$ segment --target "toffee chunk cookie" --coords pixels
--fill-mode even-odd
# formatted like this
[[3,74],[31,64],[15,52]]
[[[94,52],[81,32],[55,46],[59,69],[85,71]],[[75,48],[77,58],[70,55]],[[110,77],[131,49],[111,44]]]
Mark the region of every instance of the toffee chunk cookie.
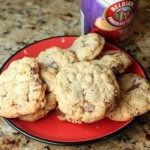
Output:
[[103,69],[96,65],[94,65],[89,62],[76,62],[78,63],[71,64],[67,66],[62,68],[59,72],[56,77],[56,85],[55,90],[56,98],[58,102],[58,109],[64,114],[64,118],[60,120],[65,120],[70,121],[74,123],[90,123],[101,119],[105,117],[105,113],[107,109],[111,106],[119,95],[119,89],[115,77],[113,73],[110,69]]
[[48,93],[46,96],[46,101],[47,101],[44,107],[40,109],[36,112],[32,114],[21,116],[18,118],[25,121],[29,121],[32,122],[44,117],[47,116],[48,113],[55,108],[56,104],[56,101],[55,94],[51,93]]
[[131,74],[123,74],[118,77],[117,80],[119,84],[121,92],[120,99],[112,111],[109,112],[105,115],[109,118],[116,121],[125,121],[130,119],[136,116],[138,116],[150,111],[150,85],[147,80],[143,78],[136,74]]
[[86,35],[83,35],[79,37],[75,40],[73,44],[69,49],[75,52],[79,61],[86,61],[93,60],[96,56],[100,54],[104,46],[105,42],[104,38],[99,35],[95,33],[90,33]]
[[94,60],[93,63],[97,63],[98,64],[102,67],[106,67],[112,69],[112,70],[115,74],[118,73],[123,73],[125,70],[126,69],[132,64],[132,62],[128,56],[122,52],[113,50],[108,50],[110,51],[102,52],[103,53],[96,58],[99,60]]
[[58,47],[52,47],[48,49],[45,49],[47,50],[41,52],[38,56],[37,59],[40,63],[44,63],[44,64],[54,68],[59,69],[63,66],[68,65],[66,64],[77,62],[78,60],[75,53],[73,51],[65,50],[62,49]]
[[45,86],[42,82],[39,76],[39,69],[37,60],[33,58],[25,57],[23,58],[15,61],[10,64],[7,70],[4,71],[0,76],[0,115],[9,118],[13,118],[17,117],[21,115],[25,115],[36,112],[36,111],[44,106],[46,102],[45,97],[45,91],[46,87]]
[[46,85],[47,92],[48,91],[50,92],[54,90],[52,89],[55,87],[53,87],[56,75],[58,71],[57,69],[47,66],[44,64],[40,63],[39,65],[40,71],[40,76],[43,81]]

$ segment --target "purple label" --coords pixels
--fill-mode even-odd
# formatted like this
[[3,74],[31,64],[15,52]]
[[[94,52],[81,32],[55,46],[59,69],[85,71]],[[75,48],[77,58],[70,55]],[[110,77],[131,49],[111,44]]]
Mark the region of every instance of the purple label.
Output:
[[84,27],[84,34],[88,34],[86,33],[90,32],[91,28],[95,27],[94,26],[94,22],[92,21],[99,17],[103,16],[103,13],[106,7],[104,6],[100,6],[96,0],[81,0],[81,12],[82,10],[84,17],[83,16],[84,21],[83,19]]

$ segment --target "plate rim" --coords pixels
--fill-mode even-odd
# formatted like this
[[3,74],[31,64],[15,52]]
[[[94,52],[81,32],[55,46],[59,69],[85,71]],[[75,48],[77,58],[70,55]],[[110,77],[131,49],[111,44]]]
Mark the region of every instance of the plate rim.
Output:
[[36,136],[25,131],[13,123],[10,119],[3,117],[2,117],[5,122],[7,123],[17,131],[23,135],[34,140],[48,144],[51,144],[61,146],[79,146],[84,145],[91,144],[102,141],[106,140],[119,134],[120,133],[121,133],[126,130],[132,125],[140,118],[138,117],[133,118],[133,120],[126,125],[120,129],[114,132],[103,137],[93,139],[84,141],[74,142],[63,142],[59,141],[49,140]]
[[[27,132],[20,128],[16,125],[8,118],[2,117],[1,115],[1,117],[5,122],[16,130],[23,135],[34,140],[48,144],[51,144],[61,146],[77,146],[81,145],[90,144],[97,142],[106,140],[117,135],[123,131],[129,128],[132,124],[136,122],[139,117],[139,116],[134,118],[126,125],[120,129],[114,132],[103,137],[93,139],[84,141],[74,142],[65,142],[50,140],[45,139],[34,135]],[[0,74],[1,74],[3,69],[9,60],[15,56],[17,54],[26,48],[34,44],[47,40],[57,38],[74,37],[79,37],[79,35],[65,35],[63,36],[58,36],[46,38],[41,40],[35,41],[22,48],[18,50],[7,59],[3,64],[0,69]],[[108,44],[114,47],[123,51],[129,55],[131,57],[132,57],[135,62],[139,65],[142,70],[144,74],[146,79],[147,79],[147,75],[145,71],[141,65],[134,56],[133,56],[126,51],[121,48],[118,47],[110,43],[106,42]]]

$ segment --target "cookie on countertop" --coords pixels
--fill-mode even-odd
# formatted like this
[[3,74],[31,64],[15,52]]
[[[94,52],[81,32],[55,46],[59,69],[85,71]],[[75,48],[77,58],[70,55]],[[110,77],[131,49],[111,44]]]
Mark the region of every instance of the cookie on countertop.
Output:
[[39,76],[39,71],[38,62],[35,58],[24,57],[24,58],[17,60],[13,61],[9,66],[0,76],[0,115],[9,118],[13,118],[17,117],[21,115],[25,115],[36,112],[36,111],[44,106],[46,102],[45,97],[45,91],[46,87],[45,86],[42,82]]
[[123,73],[132,63],[131,59],[125,54],[123,52],[114,50],[108,50],[110,51],[102,52],[97,58],[97,60],[93,60],[94,65],[95,64],[99,64],[102,67],[106,67],[112,69],[112,70],[115,74],[118,73]]
[[62,49],[58,47],[52,47],[48,49],[45,49],[47,50],[41,52],[38,56],[37,59],[40,63],[44,63],[44,64],[54,68],[59,69],[63,66],[68,65],[66,64],[77,62],[78,60],[75,53],[73,51],[65,50]]
[[46,90],[50,92],[52,92],[54,87],[53,87],[56,75],[57,75],[58,71],[57,69],[50,67],[44,64],[40,63],[39,65],[40,71],[40,76],[42,80],[46,85]]
[[116,79],[113,73],[110,69],[105,68],[105,69],[100,68],[98,65],[94,65],[89,62],[76,62],[78,63],[71,64],[64,67],[59,71],[56,77],[56,86],[54,91],[56,95],[56,98],[58,102],[58,108],[65,116],[65,120],[70,121],[74,123],[90,123],[101,119],[105,117],[105,113],[106,111],[118,97],[120,93],[118,83],[117,85]]
[[150,85],[147,80],[139,76],[140,75],[129,73],[131,74],[123,74],[118,77],[117,80],[119,84],[121,92],[120,99],[116,104],[116,105],[112,111],[107,112],[106,116],[111,119],[117,121],[126,121],[136,116],[138,116],[150,111]]
[[18,118],[25,121],[29,121],[32,122],[44,117],[47,116],[48,113],[56,107],[56,101],[55,94],[51,93],[49,93],[45,96],[47,97],[45,98],[47,102],[46,103],[44,107],[40,109],[36,112],[32,114],[21,116]]
[[83,35],[77,38],[69,49],[75,52],[79,61],[86,61],[93,60],[96,56],[100,54],[103,48],[105,43],[105,39],[99,35],[95,33],[90,33],[86,35]]

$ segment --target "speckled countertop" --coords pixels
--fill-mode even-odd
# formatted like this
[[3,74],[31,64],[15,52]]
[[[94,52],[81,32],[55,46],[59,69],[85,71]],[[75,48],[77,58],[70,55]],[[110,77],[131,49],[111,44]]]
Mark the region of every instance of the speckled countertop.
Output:
[[[79,0],[31,0],[12,0],[0,0],[0,66],[14,53],[21,48],[29,44],[42,39],[55,36],[70,35],[80,35],[80,4]],[[150,150],[150,113],[143,115],[142,117],[127,130],[116,136],[108,140],[100,142],[95,143],[90,145],[80,146],[72,146],[70,147],[49,145],[32,140],[19,133],[13,129],[8,125],[0,118],[0,150],[66,150],[105,150],[109,149],[118,150]],[[140,0],[139,5],[139,12],[138,17],[136,23],[133,40],[129,46],[124,48],[139,61],[145,70],[150,80],[150,4],[149,0]]]

